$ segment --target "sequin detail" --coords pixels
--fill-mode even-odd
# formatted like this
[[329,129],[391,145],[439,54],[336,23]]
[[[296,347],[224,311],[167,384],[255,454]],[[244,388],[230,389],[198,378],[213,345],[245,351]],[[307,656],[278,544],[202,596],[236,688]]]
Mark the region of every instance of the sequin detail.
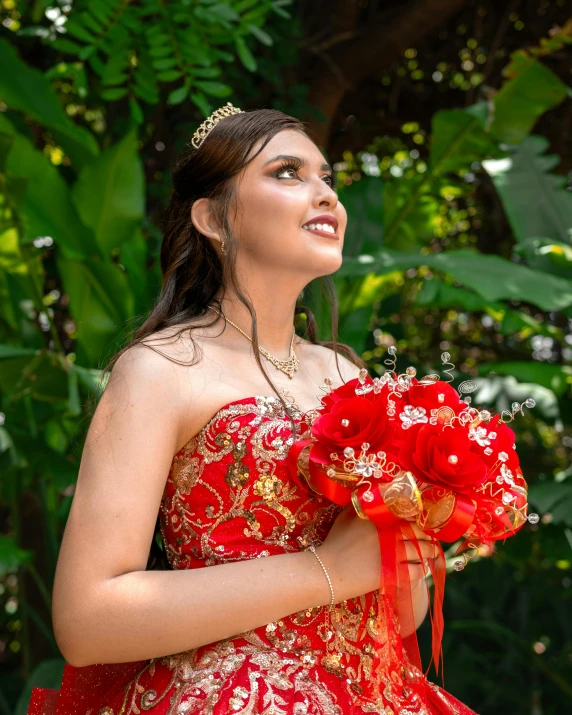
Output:
[[[140,715],[147,712],[168,715],[362,715],[367,712],[382,715],[476,715],[451,696],[430,683],[430,693],[435,695],[435,707],[430,710],[407,694],[407,684],[424,676],[405,662],[401,674],[372,674],[372,667],[378,607],[378,590],[358,597],[334,604],[305,609],[236,636],[166,657],[115,666],[121,675],[114,674],[114,665],[90,666],[91,700],[99,705],[81,710],[86,715]],[[293,440],[291,422],[278,398],[257,395],[228,403],[174,456],[162,495],[160,523],[166,554],[173,569],[191,569],[297,551],[323,542],[341,508],[317,494],[304,492],[291,479],[284,461]],[[393,708],[388,688],[389,678],[396,678],[405,685],[403,702]],[[74,692],[62,686],[61,698],[70,709],[57,709],[64,715],[76,713]],[[79,670],[65,665],[71,681],[86,683]],[[297,423],[302,415],[294,404],[291,413]]]

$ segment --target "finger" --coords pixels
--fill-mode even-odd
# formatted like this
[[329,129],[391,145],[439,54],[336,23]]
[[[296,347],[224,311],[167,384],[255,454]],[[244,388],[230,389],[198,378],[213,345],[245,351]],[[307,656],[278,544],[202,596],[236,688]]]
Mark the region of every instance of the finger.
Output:
[[425,542],[419,545],[419,549],[421,556],[419,554],[413,543],[410,542],[405,545],[406,561],[411,562],[419,562],[427,558],[435,558],[439,555],[439,550],[438,546],[429,542]]

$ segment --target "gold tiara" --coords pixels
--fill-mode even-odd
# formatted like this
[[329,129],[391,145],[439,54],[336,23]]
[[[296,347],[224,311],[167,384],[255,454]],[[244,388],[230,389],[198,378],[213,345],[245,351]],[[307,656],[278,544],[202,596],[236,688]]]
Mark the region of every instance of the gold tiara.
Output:
[[226,117],[233,115],[233,114],[244,113],[244,111],[238,108],[233,106],[231,102],[227,102],[227,104],[214,112],[201,124],[194,134],[191,141],[192,145],[197,149],[199,148],[206,137],[213,127],[220,121]]

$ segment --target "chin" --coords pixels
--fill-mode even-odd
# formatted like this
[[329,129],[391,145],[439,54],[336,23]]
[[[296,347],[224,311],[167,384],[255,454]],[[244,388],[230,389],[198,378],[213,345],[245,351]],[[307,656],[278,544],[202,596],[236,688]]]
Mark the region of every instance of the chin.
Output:
[[341,251],[337,251],[336,253],[333,252],[327,256],[322,255],[318,256],[317,255],[310,265],[310,261],[306,264],[306,268],[315,267],[316,271],[316,275],[328,275],[337,272],[343,263],[343,257]]

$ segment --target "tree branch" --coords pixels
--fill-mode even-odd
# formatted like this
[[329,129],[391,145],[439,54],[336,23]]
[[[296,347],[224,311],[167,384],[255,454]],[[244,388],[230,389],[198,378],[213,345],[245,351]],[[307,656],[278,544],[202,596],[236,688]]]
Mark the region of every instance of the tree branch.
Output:
[[[378,72],[401,56],[405,49],[414,45],[469,2],[469,0],[412,0],[401,10],[396,12],[392,20],[387,22],[387,11],[376,21],[358,28],[356,37],[335,45],[335,57],[333,52],[318,54],[327,70],[314,72],[309,93],[313,103],[329,120],[325,123],[319,123],[313,115],[305,118],[308,128],[313,134],[319,146],[326,148],[330,134],[332,120],[346,92],[357,87],[361,81]],[[337,25],[337,36],[345,31],[356,32],[356,27],[341,28]],[[350,14],[352,24],[356,14]]]

